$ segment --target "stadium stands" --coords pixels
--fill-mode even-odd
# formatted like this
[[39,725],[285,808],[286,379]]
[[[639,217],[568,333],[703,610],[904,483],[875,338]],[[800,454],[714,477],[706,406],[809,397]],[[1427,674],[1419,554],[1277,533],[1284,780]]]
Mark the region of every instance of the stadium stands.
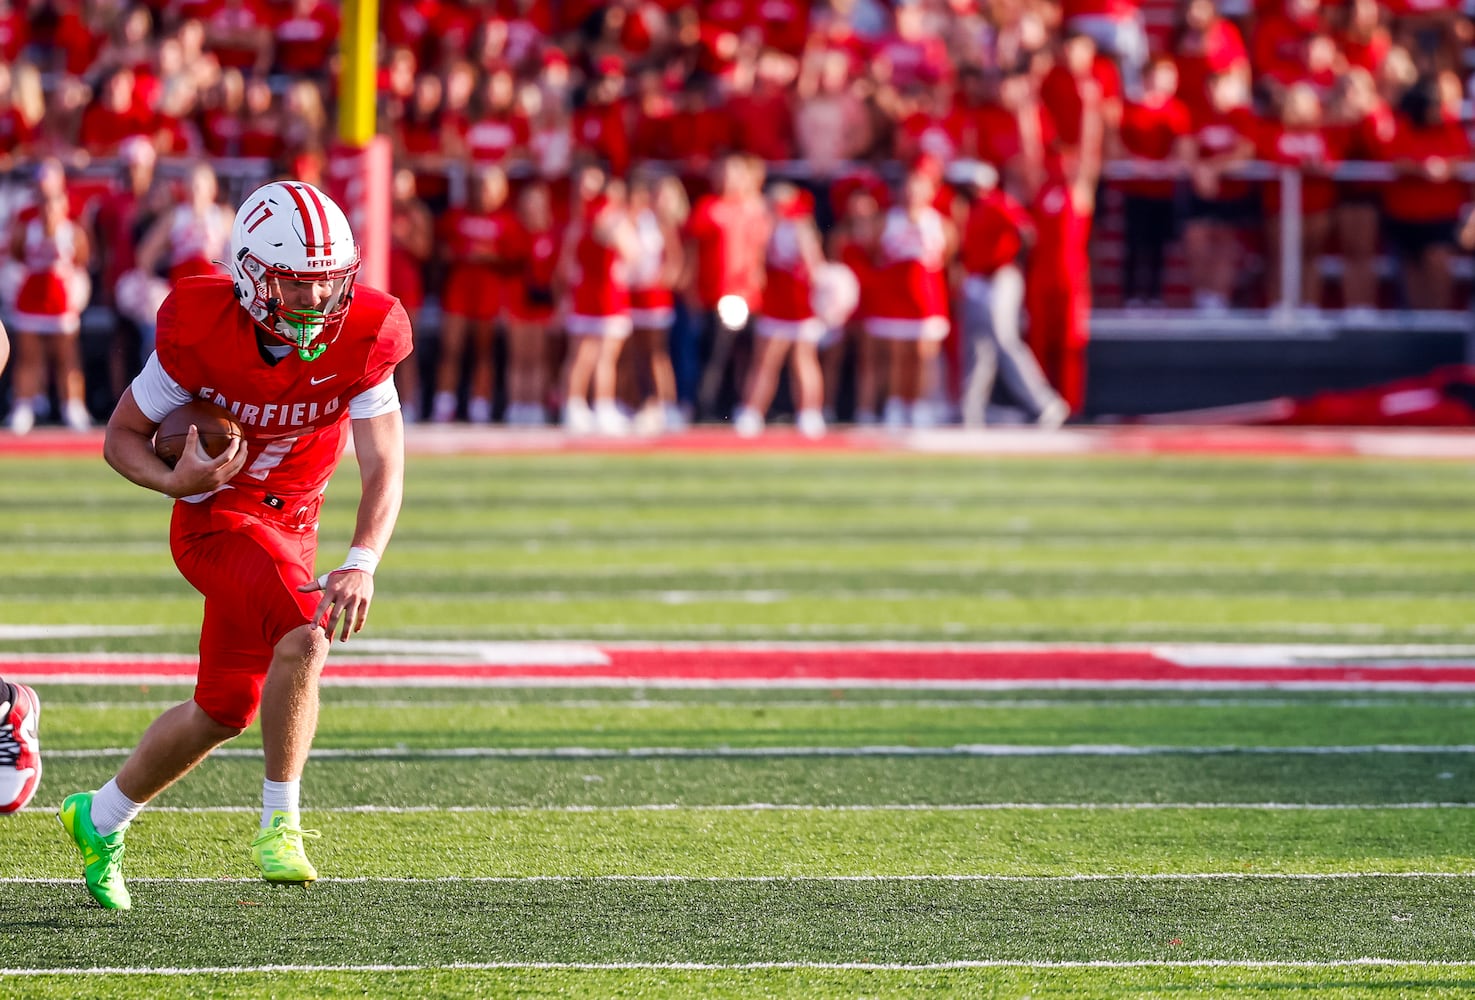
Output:
[[[688,255],[655,277],[677,291],[668,334],[680,400],[700,418],[726,418],[741,393],[749,315],[761,311],[761,290],[744,282],[762,270],[766,244],[735,231],[762,212],[762,181],[791,180],[803,191],[833,260],[863,214],[895,206],[907,178],[962,162],[987,162],[1046,234],[1053,177],[1062,182],[1091,273],[1077,294],[1099,330],[1150,328],[1164,317],[1203,330],[1267,307],[1288,326],[1326,324],[1318,309],[1364,324],[1386,309],[1452,310],[1464,301],[1470,271],[1455,247],[1470,189],[1469,18],[1461,0],[1060,0],[561,0],[381,0],[379,125],[416,181],[396,199],[394,291],[417,303],[429,373],[444,312],[461,320],[469,307],[446,283],[465,263],[468,194],[494,166],[511,180],[506,207],[484,211],[500,233],[482,256],[503,279],[524,273],[534,244],[512,207],[529,186],[547,190],[554,239],[583,226],[583,204],[642,165],[679,178],[695,208],[680,238]],[[24,275],[24,206],[33,203],[35,166],[50,157],[67,168],[70,216],[90,239],[91,306],[81,315],[84,342],[111,342],[110,376],[98,378],[94,348],[88,402],[100,415],[148,343],[117,284],[150,222],[181,194],[193,163],[209,160],[227,203],[266,178],[290,175],[321,184],[332,147],[340,10],[328,0],[56,0],[6,5],[0,24],[0,209],[19,255],[0,293],[11,328],[26,338],[13,301]],[[414,389],[413,412],[490,422],[509,406],[500,335],[516,311],[526,340],[527,303],[511,303],[515,282],[498,280],[460,370],[442,371],[439,409]],[[876,347],[867,334],[862,314],[822,346],[829,419],[879,415]],[[954,416],[968,333],[953,325],[923,380],[942,420]],[[641,338],[616,358],[619,402],[632,411],[655,392]],[[947,281],[970,192],[942,183],[934,203],[947,235],[936,270]],[[554,308],[534,325],[550,343],[544,416],[559,412],[564,309]],[[157,181],[120,215],[119,193],[141,142],[158,153]],[[884,279],[886,244],[914,231],[882,227],[854,245]],[[1031,341],[1086,342],[1084,321],[1049,334],[1036,314]],[[723,162],[749,179],[712,202],[713,179]],[[567,262],[548,275],[548,295],[562,295],[574,279]],[[742,297],[742,317],[717,316],[719,298]],[[427,242],[417,223],[428,213],[441,238]],[[469,388],[447,389],[479,364]],[[664,402],[651,419],[675,421]],[[31,406],[44,420],[50,397]]]

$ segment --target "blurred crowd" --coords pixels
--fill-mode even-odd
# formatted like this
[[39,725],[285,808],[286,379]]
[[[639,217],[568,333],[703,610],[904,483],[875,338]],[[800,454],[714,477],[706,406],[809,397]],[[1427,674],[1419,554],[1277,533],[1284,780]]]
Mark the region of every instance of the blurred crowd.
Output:
[[[837,418],[899,426],[984,421],[995,398],[1036,423],[1055,424],[1083,407],[1090,304],[1189,305],[1206,314],[1281,301],[1282,191],[1276,174],[1245,169],[1252,162],[1299,170],[1300,302],[1364,315],[1379,307],[1451,308],[1467,183],[1471,22],[1457,0],[568,0],[380,0],[379,123],[395,155],[391,289],[439,333],[404,374],[412,418],[541,424],[612,433],[728,418],[741,433],[759,433],[776,402],[812,435]],[[152,310],[174,279],[210,269],[229,233],[216,172],[237,184],[288,175],[322,185],[332,153],[341,11],[327,0],[0,0],[0,165],[25,183],[4,193],[11,261],[0,290],[17,343],[9,426],[20,432],[52,414],[78,428],[89,422],[76,331],[88,303],[118,316],[108,387],[115,395],[150,347]]]

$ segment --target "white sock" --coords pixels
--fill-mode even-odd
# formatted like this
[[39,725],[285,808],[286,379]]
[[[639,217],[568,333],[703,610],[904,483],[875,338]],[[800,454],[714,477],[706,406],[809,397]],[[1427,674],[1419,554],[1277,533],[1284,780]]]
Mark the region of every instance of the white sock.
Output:
[[263,783],[263,805],[260,825],[263,830],[270,827],[273,813],[280,811],[286,813],[294,825],[300,820],[300,779],[281,782],[266,779]]
[[127,826],[143,807],[142,803],[135,802],[124,795],[118,788],[115,779],[110,779],[93,797],[91,809],[91,819],[94,827],[101,836],[108,836]]

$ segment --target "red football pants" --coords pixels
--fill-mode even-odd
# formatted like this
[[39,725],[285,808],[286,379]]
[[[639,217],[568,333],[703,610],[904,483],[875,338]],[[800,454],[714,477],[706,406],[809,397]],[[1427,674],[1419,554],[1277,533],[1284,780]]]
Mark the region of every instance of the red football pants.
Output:
[[[311,580],[317,544],[316,503],[302,524],[303,516],[283,517],[256,498],[226,492],[199,504],[176,502],[171,525],[171,549],[177,566],[187,581],[205,597],[199,648],[200,660],[194,699],[207,716],[224,726],[244,728],[253,720],[259,707],[262,688],[276,645],[286,634],[311,621],[321,595],[297,593],[297,587]],[[255,503],[262,512],[249,509]]]

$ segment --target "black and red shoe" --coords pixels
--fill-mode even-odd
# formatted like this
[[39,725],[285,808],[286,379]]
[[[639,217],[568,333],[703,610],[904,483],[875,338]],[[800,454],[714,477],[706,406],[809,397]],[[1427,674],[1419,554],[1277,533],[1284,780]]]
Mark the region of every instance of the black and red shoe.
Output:
[[34,690],[25,685],[0,683],[0,713],[0,814],[11,813],[24,808],[31,800],[39,784],[42,768],[38,731],[40,708],[39,700]]

